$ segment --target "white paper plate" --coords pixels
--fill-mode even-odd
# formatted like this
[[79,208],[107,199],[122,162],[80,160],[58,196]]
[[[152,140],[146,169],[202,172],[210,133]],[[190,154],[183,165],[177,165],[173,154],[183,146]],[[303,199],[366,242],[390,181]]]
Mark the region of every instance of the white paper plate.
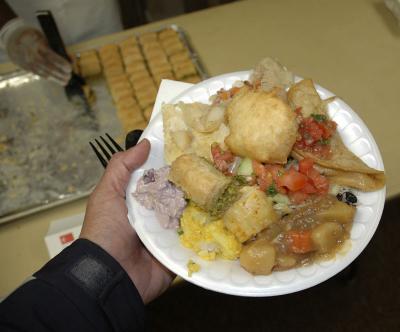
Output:
[[[153,212],[143,208],[130,194],[135,191],[137,181],[145,169],[164,167],[163,127],[161,114],[158,114],[151,122],[143,134],[152,144],[150,155],[146,163],[132,175],[127,190],[128,215],[130,222],[147,248],[162,264],[175,273],[188,281],[207,289],[228,294],[244,296],[273,296],[291,293],[311,287],[320,283],[335,275],[351,263],[364,249],[372,237],[379,223],[383,209],[385,198],[385,189],[371,193],[356,193],[359,201],[351,234],[351,246],[346,254],[337,254],[335,259],[318,263],[308,266],[281,272],[274,272],[268,276],[253,276],[241,268],[238,261],[229,261],[219,260],[212,262],[203,261],[192,252],[180,245],[176,231],[163,229],[155,217]],[[338,125],[338,130],[347,147],[371,167],[384,170],[383,162],[378,148],[368,128],[352,109],[341,99],[337,99],[329,105],[329,114]],[[248,79],[250,71],[242,71],[223,75],[212,78],[193,86],[175,98],[173,102],[183,101],[188,103],[195,102],[208,103],[208,98],[222,88],[229,89],[235,81]],[[201,265],[201,270],[188,278],[187,263],[190,258]],[[332,93],[317,85],[318,92],[323,99],[330,97]]]

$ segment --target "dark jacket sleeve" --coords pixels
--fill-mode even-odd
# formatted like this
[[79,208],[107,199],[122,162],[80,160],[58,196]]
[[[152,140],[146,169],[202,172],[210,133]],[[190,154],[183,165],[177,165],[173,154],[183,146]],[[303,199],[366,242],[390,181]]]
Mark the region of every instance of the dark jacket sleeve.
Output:
[[144,305],[138,292],[127,274],[115,259],[97,245],[85,239],[79,239],[72,244],[51,260],[40,270],[34,274],[34,279],[27,282],[16,290],[0,304],[0,331],[144,331]]

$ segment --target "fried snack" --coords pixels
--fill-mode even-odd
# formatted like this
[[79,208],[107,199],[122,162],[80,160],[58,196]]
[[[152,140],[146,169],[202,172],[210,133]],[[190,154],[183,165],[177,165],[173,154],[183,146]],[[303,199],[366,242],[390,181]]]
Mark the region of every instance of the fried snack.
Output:
[[88,77],[93,76],[100,74],[102,70],[101,67],[99,59],[95,50],[91,50],[80,53],[79,62],[78,60],[79,70],[80,74],[84,77]]
[[150,74],[147,70],[141,70],[133,72],[129,74],[129,79],[134,86],[135,84],[135,83],[143,79],[151,78]]
[[149,42],[156,41],[157,41],[157,33],[155,32],[147,32],[149,33],[144,33],[139,36],[139,41],[141,44],[145,44]]
[[156,90],[154,89],[151,89],[147,90],[141,90],[135,91],[138,102],[142,109],[144,109],[149,106],[153,104],[155,100],[156,96]]
[[187,61],[190,61],[190,57],[187,51],[185,49],[184,51],[171,55],[169,59],[172,65],[180,63]]
[[131,74],[138,71],[142,71],[147,70],[145,63],[142,61],[135,61],[137,62],[133,62],[127,65],[126,65],[125,69],[128,74]]
[[110,87],[111,86],[118,83],[123,82],[129,79],[127,74],[125,73],[124,73],[116,75],[107,77],[107,83]]
[[172,163],[169,175],[169,180],[182,189],[187,197],[191,199],[195,204],[207,211],[212,209],[219,197],[223,194],[225,190],[231,182],[230,178],[225,176],[204,159],[193,154],[184,154],[178,158]]
[[147,120],[145,121],[149,121],[150,120],[153,109],[153,107],[151,106],[149,107],[147,107],[143,112],[144,118]]
[[137,45],[137,42],[136,37],[130,37],[126,39],[125,39],[120,42],[119,41],[119,46],[121,49]]
[[[384,172],[369,167],[359,158],[350,151],[344,144],[337,130],[330,139],[331,154],[329,159],[324,159],[314,154],[310,151],[302,150],[295,147],[292,153],[296,158],[311,158],[318,165],[324,169],[324,173],[336,183],[343,185],[350,185],[354,188],[366,191],[373,191],[382,188],[385,183]],[[310,114],[322,114],[329,117],[326,105],[331,99],[322,101],[311,79],[306,79],[295,84],[289,89],[288,96],[288,100],[294,109],[301,107],[301,112],[304,118],[312,115]]]
[[164,139],[164,156],[167,164],[170,164],[181,155],[187,153],[195,153],[199,156],[211,161],[212,160],[210,147],[212,143],[216,142],[224,149],[226,149],[224,140],[229,133],[229,129],[223,122],[217,130],[209,133],[200,133],[194,130],[191,130],[184,120],[182,110],[175,105],[169,104],[165,104],[162,108]]
[[131,95],[129,95],[119,99],[117,103],[116,102],[117,109],[122,109],[131,108],[136,106],[137,108],[137,103],[133,96]]
[[119,89],[113,89],[111,92],[112,97],[115,103],[118,103],[118,101],[124,98],[128,97],[132,97],[134,96],[133,91],[131,87],[125,87],[127,88]]
[[315,88],[313,81],[310,79],[305,79],[293,85],[292,85],[287,94],[288,101],[292,109],[296,109],[301,108],[301,112],[304,117],[308,117],[312,114],[321,114],[328,115],[327,110],[327,104],[333,100],[330,98],[324,101],[320,97],[318,93]]
[[170,64],[168,63],[164,64],[163,64],[152,67],[150,67],[150,70],[153,75],[157,75],[164,72],[171,71],[172,69]]
[[140,53],[131,53],[123,55],[123,61],[125,65],[126,66],[127,66],[133,63],[138,62],[144,62],[144,59],[142,54]]
[[173,38],[168,38],[162,41],[161,42],[164,49],[168,56],[171,56],[177,53],[179,53],[185,50],[185,48],[183,44],[179,38]]
[[142,90],[151,90],[155,89],[155,85],[153,80],[149,77],[145,78],[143,78],[134,82],[132,82],[132,85],[135,91],[136,92]]
[[233,99],[227,108],[228,121],[230,130],[230,135],[224,140],[234,154],[256,160],[262,162],[283,164],[287,162],[287,158],[296,140],[298,126],[295,114],[286,103],[272,93],[250,91],[249,89],[243,88]]
[[223,220],[226,228],[233,233],[238,240],[243,243],[279,219],[272,206],[272,202],[265,194],[256,187],[252,186],[247,186],[240,189],[241,196],[237,201],[230,206],[223,216]]
[[195,75],[187,77],[183,80],[186,82],[195,84],[201,82],[202,79],[197,75]]
[[173,65],[173,69],[176,77],[178,78],[176,79],[181,79],[187,76],[190,76],[198,74],[197,73],[196,69],[191,61],[186,61],[186,62],[178,64]]
[[160,84],[163,79],[167,79],[174,80],[175,78],[174,73],[173,75],[172,71],[164,71],[166,72],[155,73],[157,74],[153,75],[154,80],[157,86]]
[[135,129],[143,129],[146,125],[146,123],[141,112],[140,108],[136,105],[132,106],[128,107],[124,106],[120,106],[117,110],[117,115],[120,121],[121,122],[125,132],[128,132]]
[[177,37],[178,35],[178,34],[174,29],[170,28],[163,30],[157,34],[159,35],[158,36],[159,40],[163,40],[168,38],[171,37]]
[[259,82],[261,83],[261,87],[263,90],[268,92],[275,88],[279,88],[284,90],[292,85],[294,81],[294,75],[283,66],[277,61],[270,58],[263,58],[256,66],[251,76],[250,75],[250,80],[252,83]]

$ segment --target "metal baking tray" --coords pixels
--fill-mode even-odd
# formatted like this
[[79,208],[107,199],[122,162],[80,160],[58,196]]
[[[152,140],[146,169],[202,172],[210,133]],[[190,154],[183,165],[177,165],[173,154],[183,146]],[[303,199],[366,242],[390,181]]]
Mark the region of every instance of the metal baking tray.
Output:
[[[102,77],[87,80],[96,96],[96,101],[93,106],[94,117],[90,117],[67,100],[63,88],[36,75],[22,71],[18,71],[0,76],[0,224],[88,196],[104,171],[87,142],[107,132],[119,141],[124,141],[121,126],[105,81]],[[178,26],[173,24],[146,31],[160,31],[167,28],[175,29],[188,50],[199,75],[203,79],[208,77],[197,54],[192,47],[184,31]]]

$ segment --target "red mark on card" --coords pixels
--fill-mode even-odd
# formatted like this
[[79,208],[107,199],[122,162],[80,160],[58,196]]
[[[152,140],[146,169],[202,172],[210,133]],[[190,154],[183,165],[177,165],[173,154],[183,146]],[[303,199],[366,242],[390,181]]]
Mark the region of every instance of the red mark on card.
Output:
[[62,235],[59,237],[61,244],[65,244],[73,241],[74,239],[74,237],[72,233],[68,233],[63,235]]

